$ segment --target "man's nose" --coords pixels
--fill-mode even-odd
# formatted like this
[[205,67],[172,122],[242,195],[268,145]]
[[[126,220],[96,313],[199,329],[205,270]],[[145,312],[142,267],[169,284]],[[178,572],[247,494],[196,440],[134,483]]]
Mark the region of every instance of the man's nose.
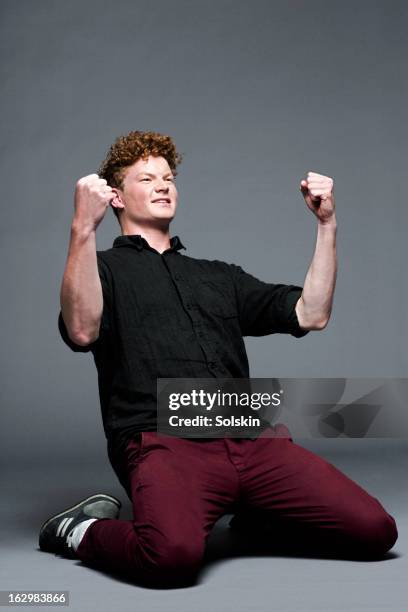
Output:
[[167,183],[164,181],[159,181],[155,186],[155,190],[158,191],[168,191],[169,187]]

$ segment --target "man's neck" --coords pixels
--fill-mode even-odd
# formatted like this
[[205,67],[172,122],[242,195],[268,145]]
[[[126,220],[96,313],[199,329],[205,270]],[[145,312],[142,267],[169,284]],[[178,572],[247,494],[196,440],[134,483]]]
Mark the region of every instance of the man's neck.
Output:
[[134,223],[130,226],[126,226],[122,228],[122,235],[140,235],[148,242],[149,246],[161,253],[170,247],[170,237],[169,226],[161,228],[153,227],[136,226]]

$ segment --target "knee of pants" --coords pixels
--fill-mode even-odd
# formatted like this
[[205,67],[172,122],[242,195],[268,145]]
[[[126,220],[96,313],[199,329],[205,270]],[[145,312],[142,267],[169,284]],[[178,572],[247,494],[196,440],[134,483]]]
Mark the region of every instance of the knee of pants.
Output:
[[397,527],[394,518],[383,509],[379,508],[378,510],[372,511],[365,516],[361,517],[354,529],[355,537],[356,553],[362,556],[373,557],[380,557],[386,554],[394,545],[398,537]]
[[144,545],[143,550],[142,565],[141,569],[144,578],[155,583],[164,583],[168,582],[172,583],[180,581],[188,580],[196,575],[204,555],[204,542],[199,539],[184,538],[172,539],[164,537],[155,541],[154,546]]

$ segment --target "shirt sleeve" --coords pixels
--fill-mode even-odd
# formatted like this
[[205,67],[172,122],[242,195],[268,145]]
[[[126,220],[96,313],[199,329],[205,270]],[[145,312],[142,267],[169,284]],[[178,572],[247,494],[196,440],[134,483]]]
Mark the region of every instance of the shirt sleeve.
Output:
[[112,297],[112,287],[111,274],[109,268],[102,258],[99,252],[97,252],[97,260],[98,270],[102,288],[103,296],[103,310],[99,335],[95,341],[85,346],[78,345],[70,339],[62,314],[61,309],[58,318],[58,326],[59,332],[63,341],[72,351],[86,353],[84,352],[96,351],[99,347],[106,339],[110,333],[111,327]]
[[245,271],[239,266],[231,264],[238,305],[240,324],[243,336],[261,336],[276,333],[286,333],[298,338],[305,336],[309,331],[300,328],[295,308],[296,304],[302,293],[302,287],[296,285],[276,284],[263,282]]

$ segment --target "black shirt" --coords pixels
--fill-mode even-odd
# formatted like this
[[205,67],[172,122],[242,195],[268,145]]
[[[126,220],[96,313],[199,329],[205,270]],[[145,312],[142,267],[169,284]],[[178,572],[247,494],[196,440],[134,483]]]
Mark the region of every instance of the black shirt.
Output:
[[249,378],[249,368],[243,337],[282,333],[288,333],[298,338],[309,333],[299,327],[295,307],[303,289],[299,286],[266,283],[243,271],[241,267],[216,260],[194,259],[178,252],[185,249],[177,235],[170,240],[170,248],[161,254],[150,246],[140,235],[123,235],[116,238],[111,249],[97,252],[98,269],[102,287],[104,304],[99,336],[96,341],[84,347],[76,344],[70,340],[60,311],[58,322],[60,333],[66,344],[75,352],[92,352],[98,372],[99,391],[104,430],[111,447],[118,449],[137,432],[144,430],[156,430],[156,378]]

